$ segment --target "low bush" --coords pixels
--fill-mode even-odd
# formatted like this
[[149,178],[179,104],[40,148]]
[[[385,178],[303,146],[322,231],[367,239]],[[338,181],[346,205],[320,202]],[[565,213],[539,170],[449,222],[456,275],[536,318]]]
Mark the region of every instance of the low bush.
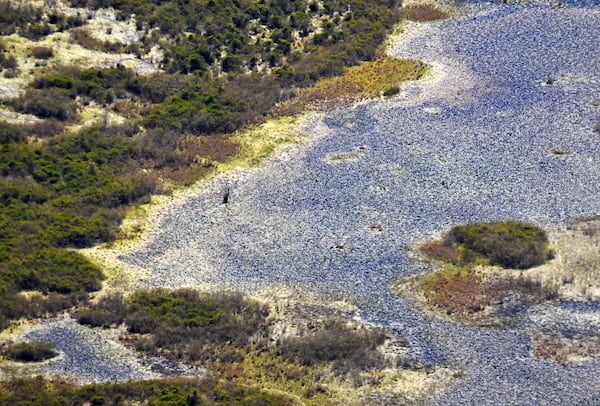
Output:
[[11,71],[9,70],[14,70],[18,68],[18,63],[16,58],[12,55],[5,55],[4,53],[0,52],[0,70],[5,69]]
[[10,345],[0,351],[7,359],[24,362],[37,362],[42,361],[56,357],[58,353],[55,349],[55,344],[42,342],[23,342]]
[[484,295],[485,289],[483,285],[481,276],[469,267],[458,267],[450,265],[440,270],[426,276],[418,282],[418,286],[424,293],[430,304],[444,310],[448,315],[455,314],[468,314],[482,310],[486,301]]
[[449,315],[472,315],[501,304],[502,306],[492,309],[488,309],[483,316],[477,318],[484,320],[488,317],[499,316],[522,310],[524,305],[534,304],[556,299],[558,295],[558,289],[556,285],[541,282],[525,275],[511,276],[504,273],[491,273],[485,274],[478,272],[471,266],[461,266],[447,265],[441,269],[425,276],[418,281],[417,285],[422,291],[430,304],[441,309]]
[[[4,328],[13,319],[30,316],[42,316],[86,301],[87,293],[100,289],[103,273],[78,253],[62,248],[85,247],[115,239],[119,223],[124,215],[124,207],[143,200],[155,190],[155,182],[151,176],[140,173],[138,159],[142,160],[140,148],[135,140],[118,127],[91,128],[76,134],[55,136],[40,143],[29,143],[27,137],[34,137],[40,125],[15,127],[4,123],[0,128],[0,135],[6,141],[0,147],[0,262],[0,328]],[[24,290],[41,292],[40,295],[23,296],[18,293]]]
[[489,223],[478,223],[454,226],[444,238],[444,245],[457,248],[459,252],[459,261],[463,263],[475,262],[482,258],[494,265],[499,265],[506,268],[525,269],[542,264],[549,259],[551,254],[548,247],[548,240],[545,231],[532,224],[514,221],[501,221]]
[[406,19],[411,21],[426,22],[442,20],[449,18],[449,14],[434,5],[428,4],[417,4],[408,6],[403,9],[403,17]]
[[335,371],[342,373],[359,370],[360,371],[382,367],[383,361],[383,356],[376,348],[383,343],[385,339],[384,331],[380,329],[354,329],[347,327],[341,320],[333,319],[325,323],[322,329],[313,333],[308,333],[304,336],[288,338],[281,340],[279,347],[282,355],[289,360],[297,361],[304,365],[311,365],[322,362],[331,362]]
[[103,41],[99,40],[94,37],[84,28],[76,28],[71,31],[70,35],[71,41],[85,48],[92,50],[113,53],[124,53],[127,49],[127,44],[116,42],[112,42],[107,40]]
[[54,54],[53,50],[51,47],[43,46],[35,46],[31,51],[32,56],[38,59],[47,59],[51,58]]
[[136,292],[127,298],[116,296],[108,296],[89,309],[81,311],[77,316],[79,323],[97,326],[107,326],[124,323],[132,334],[140,334],[136,343],[137,348],[149,352],[153,352],[163,349],[183,358],[198,358],[202,356],[197,349],[212,345],[231,344],[242,347],[250,343],[252,339],[266,334],[266,317],[268,313],[267,307],[244,298],[241,294],[228,292],[214,293],[201,293],[188,289],[171,290],[157,289]]
[[67,92],[56,88],[44,89],[46,90],[29,89],[23,94],[17,98],[9,102],[16,110],[23,113],[35,115],[40,118],[52,118],[62,121],[71,120],[75,118],[77,108],[74,99],[69,96]]
[[42,9],[33,7],[29,5],[21,5],[21,4],[11,0],[2,0],[0,3],[0,36],[10,35],[20,30],[21,30],[29,24],[41,22],[43,17]]

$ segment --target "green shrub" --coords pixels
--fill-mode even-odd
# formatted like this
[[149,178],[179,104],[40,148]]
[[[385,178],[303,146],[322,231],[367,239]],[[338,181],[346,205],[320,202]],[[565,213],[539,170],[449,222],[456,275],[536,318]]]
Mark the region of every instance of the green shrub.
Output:
[[101,300],[89,309],[77,313],[79,323],[106,327],[124,322],[130,332],[136,334],[146,334],[137,341],[137,348],[149,352],[165,349],[185,357],[200,357],[197,348],[204,348],[208,345],[219,345],[227,343],[242,346],[247,345],[254,336],[265,334],[267,310],[265,306],[244,298],[241,294],[226,292],[207,294],[188,289],[171,290],[157,289],[136,292],[126,299],[120,296],[110,296]]
[[546,233],[540,228],[531,224],[514,221],[500,221],[489,223],[478,223],[454,226],[448,233],[444,239],[444,245],[457,247],[462,255],[462,261],[466,263],[475,261],[482,256],[494,265],[498,265],[508,268],[525,269],[542,264],[550,258]]
[[[140,147],[130,136],[122,135],[122,129],[110,127],[105,129],[91,128],[77,134],[56,136],[41,143],[28,143],[24,137],[36,131],[37,126],[15,128],[8,125],[0,125],[0,130],[7,142],[0,146],[0,214],[0,316],[0,328],[4,328],[11,319],[55,312],[85,301],[88,293],[99,289],[103,278],[101,271],[76,252],[61,249],[71,247],[85,247],[114,239],[126,205],[138,202],[154,191],[155,182],[147,175],[132,176],[135,161],[140,155]],[[18,293],[24,290],[39,291],[41,295],[22,296]]]
[[2,0],[0,3],[0,35],[11,35],[31,23],[37,23],[42,20],[43,14],[41,9],[30,6],[23,6],[11,0]]
[[10,345],[3,349],[2,350],[2,354],[7,358],[11,360],[25,362],[37,362],[56,357],[58,354],[53,343],[37,342],[28,343],[23,342]]
[[24,94],[10,102],[16,110],[25,113],[34,115],[40,118],[54,118],[63,121],[70,120],[76,117],[76,106],[74,101],[66,92],[56,88],[52,88],[43,90],[28,89]]

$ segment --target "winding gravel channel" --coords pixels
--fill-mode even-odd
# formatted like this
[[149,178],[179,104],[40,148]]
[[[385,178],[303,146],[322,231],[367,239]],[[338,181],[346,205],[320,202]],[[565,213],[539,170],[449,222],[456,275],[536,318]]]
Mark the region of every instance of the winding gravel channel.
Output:
[[[390,294],[388,285],[396,278],[428,270],[408,256],[407,247],[459,223],[512,218],[533,222],[547,228],[560,227],[573,217],[600,214],[600,135],[592,131],[600,116],[600,2],[584,0],[553,9],[547,5],[507,6],[474,3],[468,16],[435,24],[406,24],[405,31],[391,47],[391,54],[423,60],[433,66],[431,76],[405,86],[400,96],[365,103],[307,119],[305,130],[313,136],[301,145],[286,146],[262,168],[235,171],[210,183],[199,193],[163,210],[155,231],[138,248],[120,257],[123,262],[150,271],[149,286],[219,286],[251,292],[259,288],[291,285],[347,297],[361,309],[365,319],[391,327],[411,340],[414,357],[427,365],[442,365],[464,370],[464,379],[430,402],[442,405],[591,405],[600,403],[600,361],[589,361],[562,366],[530,356],[531,340],[519,331],[469,327],[429,318],[413,305]],[[221,204],[227,187],[231,192],[228,204]]]

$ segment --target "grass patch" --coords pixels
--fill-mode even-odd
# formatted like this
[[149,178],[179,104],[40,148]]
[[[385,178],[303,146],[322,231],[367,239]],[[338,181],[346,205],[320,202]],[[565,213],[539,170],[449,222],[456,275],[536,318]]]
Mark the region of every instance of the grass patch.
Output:
[[297,142],[303,135],[299,128],[301,122],[298,118],[290,117],[280,117],[259,125],[249,128],[234,135],[231,139],[239,148],[237,155],[223,163],[218,165],[218,172],[225,171],[238,167],[250,167],[260,165],[263,159],[271,155],[276,148],[282,145]]
[[385,56],[370,62],[364,62],[359,65],[347,68],[341,76],[320,80],[314,87],[302,90],[295,98],[275,109],[278,114],[296,114],[302,111],[324,109],[330,108],[342,102],[353,102],[369,98],[379,97],[383,95],[389,96],[399,92],[398,86],[401,82],[420,79],[427,70],[427,65],[418,61],[389,57]]

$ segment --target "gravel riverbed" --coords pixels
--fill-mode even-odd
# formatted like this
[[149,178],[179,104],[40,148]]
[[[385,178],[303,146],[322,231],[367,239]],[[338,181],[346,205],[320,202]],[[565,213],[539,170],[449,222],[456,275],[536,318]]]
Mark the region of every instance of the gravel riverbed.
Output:
[[[521,331],[471,327],[446,322],[421,313],[412,303],[390,295],[389,285],[394,279],[429,270],[409,257],[406,247],[459,223],[510,218],[532,222],[547,228],[561,228],[570,218],[600,214],[600,135],[592,130],[600,117],[600,3],[569,1],[559,8],[537,3],[507,6],[473,3],[469,16],[432,24],[406,23],[390,54],[423,60],[433,66],[430,76],[404,87],[400,95],[306,118],[306,131],[314,136],[301,145],[286,146],[262,168],[235,171],[210,182],[202,191],[164,209],[150,237],[132,251],[120,256],[123,262],[149,271],[148,286],[220,286],[249,292],[273,285],[292,285],[322,293],[341,292],[358,307],[367,320],[390,327],[409,339],[413,356],[427,366],[443,365],[463,370],[465,378],[430,401],[442,405],[576,405],[600,403],[600,362],[592,360],[563,366],[531,357],[531,339]],[[557,311],[539,308],[527,316],[538,323]],[[229,204],[222,204],[224,191],[230,189]],[[570,320],[561,313],[561,324]]]

